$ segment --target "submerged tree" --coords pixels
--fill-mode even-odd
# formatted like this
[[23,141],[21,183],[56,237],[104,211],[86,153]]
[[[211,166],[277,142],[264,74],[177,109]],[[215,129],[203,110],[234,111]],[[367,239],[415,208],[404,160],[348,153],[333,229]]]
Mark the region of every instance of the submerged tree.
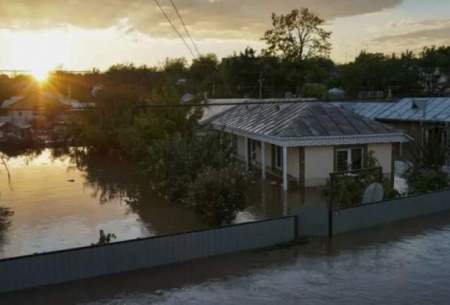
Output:
[[306,8],[296,9],[285,15],[272,14],[272,24],[273,28],[267,31],[262,39],[263,39],[269,47],[264,51],[268,54],[277,55],[282,55],[285,59],[301,61],[309,58],[318,57],[328,57],[331,50],[331,44],[329,40],[332,32],[324,30],[324,20],[319,17]]

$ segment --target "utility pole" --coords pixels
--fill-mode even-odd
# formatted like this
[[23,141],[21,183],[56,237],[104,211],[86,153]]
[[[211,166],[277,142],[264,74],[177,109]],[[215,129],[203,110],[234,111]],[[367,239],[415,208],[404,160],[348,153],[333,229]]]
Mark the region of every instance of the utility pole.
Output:
[[259,99],[262,99],[263,97],[263,82],[264,82],[262,70],[261,72],[260,70],[258,82],[259,86]]

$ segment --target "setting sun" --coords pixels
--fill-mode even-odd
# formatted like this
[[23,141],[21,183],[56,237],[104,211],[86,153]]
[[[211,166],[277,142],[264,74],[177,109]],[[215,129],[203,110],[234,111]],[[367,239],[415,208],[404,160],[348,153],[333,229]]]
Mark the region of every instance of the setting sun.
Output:
[[17,32],[12,36],[8,44],[12,50],[8,68],[29,71],[34,78],[40,82],[44,81],[48,78],[49,72],[59,67],[64,67],[69,63],[68,60],[70,56],[70,48],[68,43],[70,36],[65,30],[49,30],[36,32],[26,31]]
[[37,81],[42,82],[46,81],[48,78],[50,71],[50,69],[40,67],[42,68],[32,68],[31,73],[32,75]]

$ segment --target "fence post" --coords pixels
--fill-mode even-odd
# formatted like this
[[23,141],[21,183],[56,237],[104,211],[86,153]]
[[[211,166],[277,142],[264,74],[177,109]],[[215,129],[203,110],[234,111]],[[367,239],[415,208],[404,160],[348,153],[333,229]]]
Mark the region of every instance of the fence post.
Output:
[[334,195],[335,174],[330,174],[330,185],[331,183],[330,199],[328,205],[328,237],[331,238],[332,238],[333,234],[333,215]]

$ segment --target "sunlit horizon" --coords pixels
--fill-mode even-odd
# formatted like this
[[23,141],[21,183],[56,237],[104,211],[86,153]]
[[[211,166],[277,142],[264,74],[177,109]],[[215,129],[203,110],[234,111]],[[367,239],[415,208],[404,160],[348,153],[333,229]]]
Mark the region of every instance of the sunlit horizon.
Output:
[[[0,70],[28,70],[38,79],[45,79],[45,74],[54,69],[83,71],[97,69],[103,71],[115,64],[126,64],[160,66],[166,58],[186,58],[189,63],[193,57],[152,2],[138,2],[134,8],[118,3],[112,10],[101,10],[101,14],[94,15],[100,10],[101,3],[71,4],[65,9],[58,1],[37,9],[35,2],[24,4],[18,12],[12,1],[3,3],[0,21]],[[241,3],[216,1],[203,5],[189,1],[179,3],[181,12],[196,44],[202,54],[214,53],[220,58],[238,53],[249,46],[259,51],[265,47],[260,39],[270,24],[270,13],[275,12],[281,13],[300,6],[309,7],[327,21],[327,29],[333,32],[331,39],[332,46],[331,59],[338,63],[351,62],[363,49],[370,52],[399,53],[408,50],[419,52],[424,46],[441,45],[450,45],[450,2],[441,0],[427,1],[425,10],[423,0],[399,0],[368,2],[349,1],[345,3],[325,0],[315,1],[303,0],[278,3],[262,1],[255,8],[253,13],[240,8],[255,1],[248,0]],[[162,2],[167,12],[182,33],[182,27],[168,3]]]

